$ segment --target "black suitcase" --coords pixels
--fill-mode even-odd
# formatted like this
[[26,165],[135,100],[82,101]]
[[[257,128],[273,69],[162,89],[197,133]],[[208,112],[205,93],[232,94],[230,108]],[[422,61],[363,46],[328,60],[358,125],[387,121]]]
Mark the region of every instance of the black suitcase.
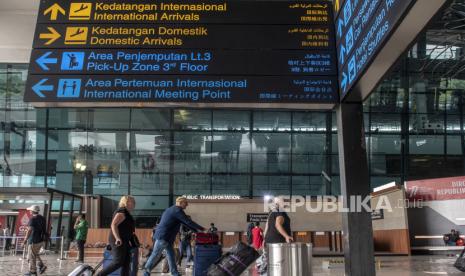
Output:
[[259,257],[259,253],[253,248],[239,241],[237,244],[233,246],[231,250],[222,256],[222,257],[209,267],[207,274],[209,276],[239,276]]
[[465,272],[465,248],[461,253],[457,259],[454,264],[454,268],[455,267],[459,270],[463,272]]

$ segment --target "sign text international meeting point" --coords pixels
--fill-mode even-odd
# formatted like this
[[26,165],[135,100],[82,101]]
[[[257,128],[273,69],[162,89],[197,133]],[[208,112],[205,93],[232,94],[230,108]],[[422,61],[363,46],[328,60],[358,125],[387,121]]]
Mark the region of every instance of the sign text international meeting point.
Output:
[[62,2],[43,0],[40,7],[33,48],[25,101],[38,106],[157,106],[168,105],[210,107],[331,108],[338,102],[336,58],[331,2],[209,1],[180,2],[176,1],[154,3],[150,1],[131,2],[117,1],[109,3],[104,1]]

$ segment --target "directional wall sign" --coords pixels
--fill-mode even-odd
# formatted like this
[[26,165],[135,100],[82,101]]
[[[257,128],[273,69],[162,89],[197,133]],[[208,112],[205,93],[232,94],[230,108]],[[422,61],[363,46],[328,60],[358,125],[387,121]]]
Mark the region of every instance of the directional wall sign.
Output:
[[315,24],[330,23],[331,2],[290,2],[278,1],[274,2],[264,1],[195,1],[178,1],[162,2],[145,0],[141,1],[98,1],[94,0],[76,1],[43,0],[39,12],[38,23],[78,23],[83,21],[93,23],[189,23],[268,24]]
[[343,99],[363,73],[387,40],[388,40],[399,23],[412,6],[415,0],[372,0],[368,1],[356,0],[346,0],[343,4],[335,21],[336,29],[336,41],[338,52],[338,59],[339,77],[341,93],[341,99]]
[[251,103],[255,102],[274,103],[326,103],[337,99],[337,82],[331,77],[310,77],[306,76],[298,77],[274,77],[262,76],[258,77],[238,76],[219,77],[215,76],[189,76],[177,75],[155,76],[110,76],[76,75],[50,76],[32,75],[28,77],[27,90],[32,92],[25,95],[25,101],[59,102],[64,101],[75,102],[177,102],[194,103],[198,102],[211,103]]
[[132,50],[56,50],[45,49],[33,51],[29,70],[34,74],[126,74],[182,74],[219,75],[223,74],[230,75],[317,75],[335,76],[336,72],[336,66],[335,55],[329,51],[274,50],[240,50],[236,51],[216,50],[168,50],[164,49]]
[[211,107],[228,105],[232,107],[242,107],[246,104],[251,107],[296,108],[329,108],[338,102],[337,87],[337,61],[335,44],[332,5],[329,1],[294,2],[276,1],[237,1],[195,0],[182,2],[178,0],[162,2],[146,0],[134,1],[123,0],[107,1],[88,0],[84,1],[63,1],[41,0],[34,39],[25,101],[42,105],[49,103],[54,106],[64,106],[68,103],[86,106],[150,104],[154,106],[180,103],[184,106]]
[[74,48],[78,47],[93,48],[207,48],[234,49],[323,49],[328,50],[333,47],[333,36],[332,27],[321,25],[304,26],[294,25],[276,25],[272,26],[262,25],[242,25],[170,24],[165,25],[143,24],[133,25],[129,24],[121,25],[60,25],[45,24],[37,26],[33,48]]

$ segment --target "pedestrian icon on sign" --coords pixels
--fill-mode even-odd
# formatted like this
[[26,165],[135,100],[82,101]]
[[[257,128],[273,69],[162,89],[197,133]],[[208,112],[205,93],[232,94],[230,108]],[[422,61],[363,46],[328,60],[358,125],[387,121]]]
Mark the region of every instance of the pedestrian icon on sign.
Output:
[[64,52],[62,55],[61,70],[79,71],[83,69],[84,61],[84,56],[85,56],[84,52]]
[[80,96],[81,84],[81,79],[60,79],[59,81],[57,95],[58,98],[77,98]]

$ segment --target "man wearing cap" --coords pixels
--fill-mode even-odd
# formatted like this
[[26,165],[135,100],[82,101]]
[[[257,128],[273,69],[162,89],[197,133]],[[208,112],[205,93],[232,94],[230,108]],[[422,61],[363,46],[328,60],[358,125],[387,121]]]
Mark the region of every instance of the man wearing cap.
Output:
[[32,205],[32,206],[26,209],[32,213],[32,216],[28,225],[28,229],[26,233],[25,240],[28,246],[29,258],[29,272],[24,275],[37,275],[37,269],[36,265],[37,259],[39,266],[39,273],[43,274],[47,268],[44,264],[42,260],[39,255],[40,250],[44,245],[46,230],[46,221],[44,217],[39,214],[40,210],[40,207],[36,205]]
[[163,212],[160,222],[157,227],[154,235],[155,243],[154,248],[145,266],[144,276],[150,276],[150,273],[154,265],[154,260],[158,259],[158,255],[164,250],[166,251],[166,255],[170,269],[171,275],[176,276],[180,275],[177,269],[173,244],[182,224],[186,226],[195,232],[204,230],[206,229],[194,222],[185,214],[184,210],[187,208],[188,204],[187,198],[183,197],[178,197],[176,200],[176,205],[170,207]]

